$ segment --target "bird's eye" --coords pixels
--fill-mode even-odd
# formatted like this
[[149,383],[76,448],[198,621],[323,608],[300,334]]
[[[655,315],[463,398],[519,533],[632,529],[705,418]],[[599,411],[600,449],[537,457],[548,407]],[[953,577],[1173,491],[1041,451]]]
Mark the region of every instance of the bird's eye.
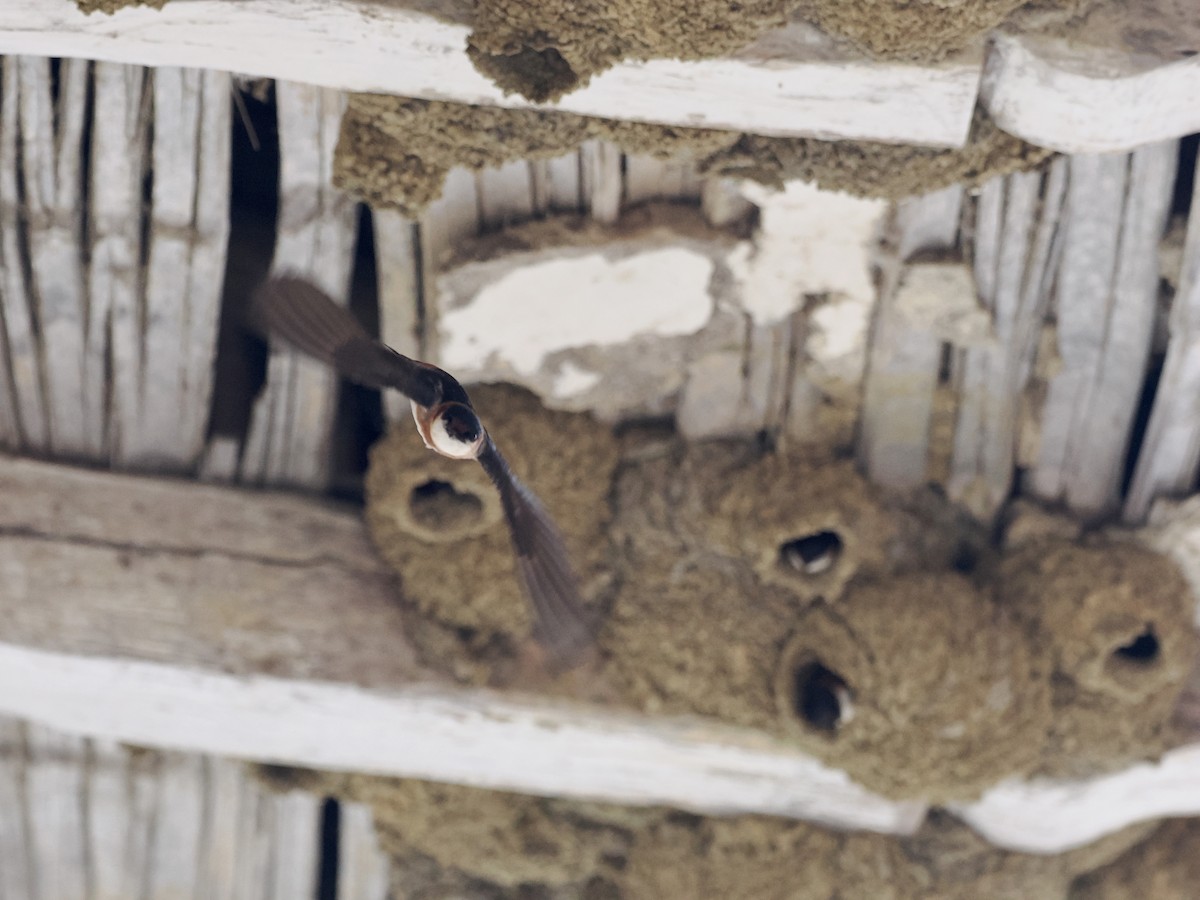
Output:
[[453,402],[442,405],[434,417],[430,429],[434,449],[443,454],[455,458],[472,458],[476,456],[484,434],[482,426],[473,410],[464,404]]

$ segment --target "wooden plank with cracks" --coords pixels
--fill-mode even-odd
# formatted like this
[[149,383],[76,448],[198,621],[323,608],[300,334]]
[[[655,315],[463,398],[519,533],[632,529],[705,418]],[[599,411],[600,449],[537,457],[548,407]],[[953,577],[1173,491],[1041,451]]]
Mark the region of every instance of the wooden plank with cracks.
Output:
[[154,174],[149,251],[145,286],[138,407],[124,416],[137,422],[132,428],[122,428],[115,458],[125,467],[186,472],[197,464],[203,451],[212,381],[212,363],[223,281],[213,275],[223,272],[228,232],[231,91],[229,77],[222,73],[164,67],[154,72],[154,139],[150,157]]
[[[1200,178],[1196,177],[1194,183],[1182,262],[1169,320],[1170,337],[1143,444],[1135,468],[1123,512],[1126,521],[1136,523],[1144,519],[1153,501],[1160,495],[1184,495],[1193,487],[1200,462]],[[1200,160],[1196,171],[1200,177]]]
[[106,452],[138,429],[141,358],[141,304],[143,277],[144,182],[147,174],[151,77],[143,67],[103,62],[94,64],[94,116],[91,134],[88,217],[91,236],[88,284],[90,306],[84,369],[89,411],[95,415],[109,414],[109,422],[101,421],[95,426],[106,438]]
[[381,850],[370,807],[359,803],[343,802],[340,807],[339,862],[337,900],[386,900],[388,893],[389,859]]
[[40,453],[49,450],[48,424],[42,387],[40,357],[37,346],[23,246],[24,219],[21,206],[20,159],[20,107],[21,85],[19,57],[0,58],[0,216],[0,301],[3,307],[3,343],[0,347],[0,387],[3,391],[0,415],[0,443],[11,449],[23,447]]
[[88,315],[80,234],[82,230],[81,166],[88,103],[89,63],[77,60],[64,61],[57,74],[57,85],[49,60],[23,56],[18,63],[20,90],[20,143],[25,223],[29,252],[29,294],[34,306],[49,429],[49,449],[56,454],[78,458],[97,458],[101,450],[102,434],[96,410],[89,415],[84,384],[86,334]]
[[952,247],[957,239],[962,190],[954,187],[900,202],[896,211],[894,253],[883,267],[880,294],[868,357],[858,449],[861,462],[872,481],[889,487],[904,488],[925,482],[929,453],[929,433],[941,354],[941,342],[926,328],[909,323],[896,307],[895,299],[905,261],[920,251]]
[[[276,82],[280,157],[280,201],[277,241],[271,269],[275,274],[296,273],[311,279],[340,303],[347,302],[353,263],[357,221],[355,201],[331,185],[333,158],[346,97],[332,90],[285,82]],[[241,478],[249,483],[289,485],[321,490],[328,485],[331,433],[334,426],[339,379],[328,367],[281,346],[273,347],[268,366],[267,383],[255,406],[242,460]]]
[[1165,226],[1177,157],[1176,142],[1151,145],[1126,156],[1078,156],[1071,159],[1056,307],[1058,349],[1064,365],[1051,381],[1041,420],[1041,446],[1032,481],[1033,491],[1048,501],[1064,501],[1075,513],[1098,516],[1116,508],[1131,428],[1146,371],[1158,286],[1157,248]]
[[980,195],[976,216],[974,269],[980,300],[991,313],[996,340],[964,349],[949,493],[982,520],[991,520],[1010,495],[1015,469],[1021,404],[1049,301],[1048,272],[1052,264],[1051,251],[1059,222],[1066,177],[1065,162],[1056,160],[1046,176],[1022,173],[991,181]]

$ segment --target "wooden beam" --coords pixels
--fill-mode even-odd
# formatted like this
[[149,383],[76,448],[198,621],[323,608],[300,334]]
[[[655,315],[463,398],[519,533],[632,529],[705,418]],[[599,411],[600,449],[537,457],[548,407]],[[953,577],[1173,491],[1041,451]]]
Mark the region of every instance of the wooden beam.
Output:
[[[469,29],[463,6],[444,1],[436,16],[395,4],[348,0],[191,0],[166,4],[161,11],[142,7],[123,9],[112,15],[83,15],[71,3],[28,3],[24,0],[0,0],[0,52],[110,60],[154,66],[188,66],[233,71],[348,90],[513,107],[531,105],[515,95],[507,95],[474,69],[464,50]],[[623,63],[597,76],[587,87],[565,97],[557,108],[586,115],[773,134],[960,146],[966,137],[982,71],[979,49],[932,67],[871,61],[842,52],[808,26],[796,24],[772,33],[732,57],[702,61],[659,60]]]
[[1079,21],[1049,28],[1034,14],[1024,28],[1019,24],[992,34],[980,98],[1000,128],[1034,143],[1068,153],[1096,153],[1120,151],[1200,131],[1200,54],[1200,22],[1194,4],[1177,0],[1132,0],[1098,5]]

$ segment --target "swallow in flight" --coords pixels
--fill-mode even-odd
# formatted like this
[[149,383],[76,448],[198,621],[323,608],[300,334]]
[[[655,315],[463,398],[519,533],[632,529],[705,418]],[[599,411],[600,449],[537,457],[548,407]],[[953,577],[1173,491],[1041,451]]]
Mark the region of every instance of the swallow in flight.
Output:
[[477,459],[497,489],[514,547],[517,571],[534,615],[534,635],[560,666],[568,667],[578,662],[594,639],[592,624],[583,604],[562,536],[538,498],[515,476],[477,416],[466,391],[456,379],[438,367],[406,357],[369,336],[352,315],[310,282],[291,275],[270,278],[257,293],[255,313],[266,330],[300,351],[332,367],[346,379],[371,388],[397,390],[409,398],[415,423],[427,449],[455,460]]

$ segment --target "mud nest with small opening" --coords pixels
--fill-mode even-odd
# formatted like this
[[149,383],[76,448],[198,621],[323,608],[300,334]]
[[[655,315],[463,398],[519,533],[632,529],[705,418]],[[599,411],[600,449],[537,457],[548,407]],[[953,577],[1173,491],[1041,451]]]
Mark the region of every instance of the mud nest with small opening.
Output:
[[848,772],[855,780],[888,796],[943,800],[968,798],[1006,776],[1030,772],[1037,765],[1050,714],[1049,686],[1022,629],[982,591],[956,572],[901,575],[852,585],[839,603],[814,606],[795,622],[794,637],[784,650],[776,673],[775,692],[779,719],[818,756]]
[[[451,460],[428,451],[411,428],[398,428],[373,448],[366,482],[368,527],[382,557],[401,574],[403,595],[438,623],[453,630],[470,645],[478,646],[496,638],[517,642],[529,634],[532,622],[518,581],[510,537],[496,489],[477,462]],[[534,395],[517,387],[472,386],[472,399],[490,433],[518,476],[540,496],[561,528],[580,578],[585,602],[597,603],[607,571],[609,496],[618,451],[610,430],[587,415],[546,411]]]
[[1054,717],[1042,770],[1050,774],[1083,776],[1162,752],[1174,739],[1171,717],[1198,650],[1192,622],[1194,595],[1173,561],[1131,541],[1091,539],[1082,543],[1063,540],[1043,540],[1022,548],[1004,561],[999,586],[1003,603],[1026,623],[1052,671]]
[[759,136],[736,132],[601,119],[542,109],[507,109],[363,94],[351,95],[342,123],[334,164],[334,183],[374,206],[389,206],[413,218],[440,195],[447,175],[455,165],[477,170],[518,160],[551,158],[576,151],[585,140],[610,140],[627,153],[645,154],[693,165],[700,175],[743,178],[774,186],[797,179],[862,196],[898,198],[960,183],[969,187],[1006,172],[1035,168],[1052,154],[1000,131],[982,110],[977,110],[966,145],[958,150],[878,143]]

